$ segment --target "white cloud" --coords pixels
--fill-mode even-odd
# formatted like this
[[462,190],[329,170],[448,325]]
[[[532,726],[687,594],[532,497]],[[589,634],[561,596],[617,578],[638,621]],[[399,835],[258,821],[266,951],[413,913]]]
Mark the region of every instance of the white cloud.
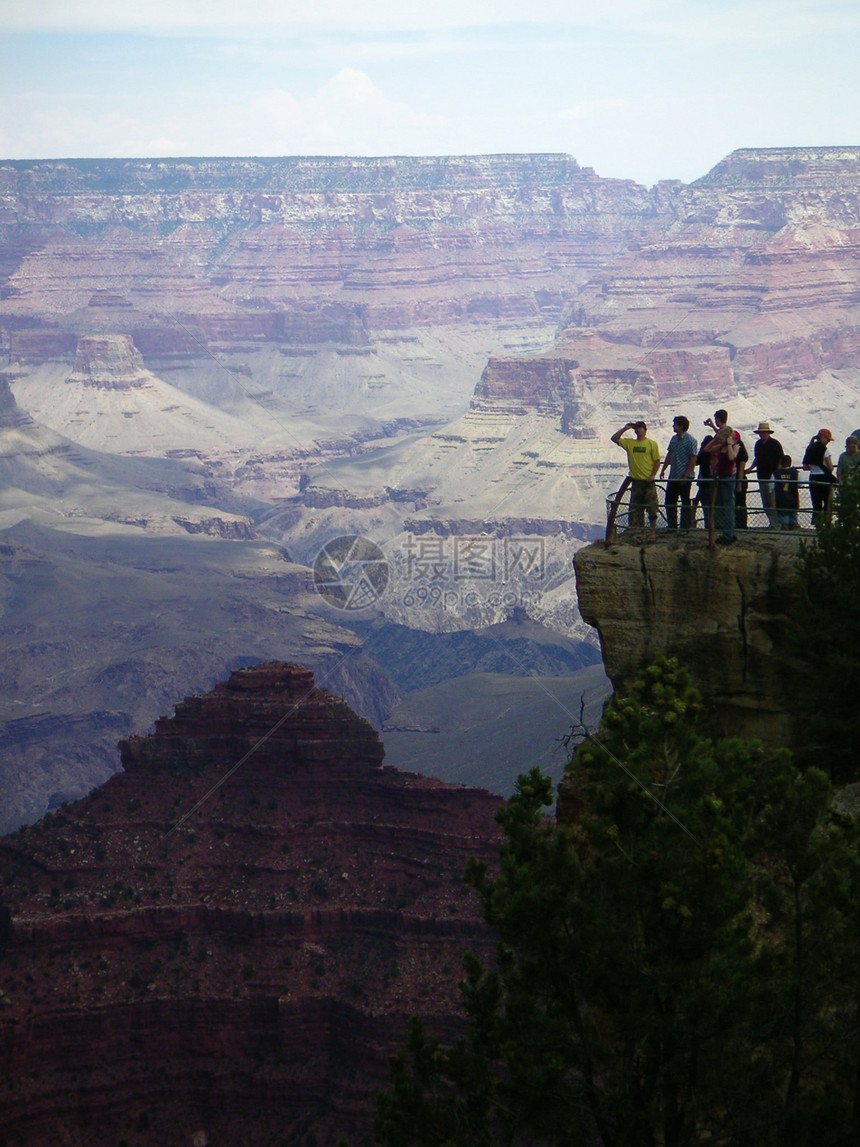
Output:
[[0,121],[6,126],[0,134],[0,154],[25,158],[249,154],[264,155],[299,154],[364,154],[421,153],[434,148],[427,146],[428,135],[445,141],[447,128],[445,117],[416,111],[404,103],[388,99],[364,72],[346,67],[308,96],[300,98],[284,88],[273,88],[258,96],[240,99],[225,91],[219,100],[189,101],[179,111],[159,112],[154,106],[134,114],[90,109],[92,100],[44,93],[26,93],[0,101]]
[[445,130],[443,117],[414,112],[407,104],[389,100],[364,72],[345,67],[309,97],[299,98],[280,88],[273,89],[253,101],[249,119],[252,126],[244,137],[248,142],[247,152],[257,154],[312,153],[333,154],[386,154],[403,149],[403,142],[411,137],[422,140],[428,131]]
[[187,142],[170,130],[169,123],[148,123],[140,117],[109,111],[90,111],[72,96],[65,99],[38,93],[24,93],[19,97],[0,102],[0,119],[4,126],[0,139],[0,149],[3,155],[22,158],[140,156],[181,154],[187,150]]

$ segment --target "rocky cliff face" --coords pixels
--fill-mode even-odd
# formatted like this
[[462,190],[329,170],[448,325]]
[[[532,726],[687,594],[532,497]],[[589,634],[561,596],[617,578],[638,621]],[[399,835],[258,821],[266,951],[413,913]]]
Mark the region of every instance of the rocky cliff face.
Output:
[[799,544],[794,536],[759,534],[740,537],[734,546],[711,553],[705,535],[694,534],[674,541],[662,536],[656,545],[641,546],[625,539],[612,544],[597,543],[576,551],[575,564],[579,604],[583,617],[599,631],[605,668],[616,690],[623,692],[660,651],[679,658],[693,675],[694,683],[708,702],[714,729],[719,735],[759,738],[771,744],[790,745],[801,752],[808,741],[801,714],[805,673],[813,671],[794,646],[790,613],[794,592],[794,566]]
[[81,381],[83,385],[98,388],[131,389],[145,385],[147,377],[142,357],[129,335],[106,335],[101,337],[83,336],[77,340],[74,370],[69,382]]
[[3,909],[0,950],[0,1132],[11,1142],[88,1144],[190,1142],[196,1133],[214,1142],[271,1143],[312,1132],[320,1139],[343,1132],[364,1143],[372,1093],[385,1082],[387,1056],[403,1040],[408,1013],[419,1009],[450,1034],[456,1011],[452,986],[464,948],[483,949],[491,942],[460,876],[468,855],[494,856],[496,797],[383,767],[383,747],[374,731],[341,701],[315,688],[308,670],[275,663],[240,671],[205,697],[188,698],[148,736],[122,742],[123,771],[86,799],[0,841]]
[[[10,358],[18,400],[35,417],[86,446],[129,454],[198,450],[216,480],[261,498],[294,493],[309,466],[361,449],[368,443],[462,413],[487,357],[512,349],[529,351],[550,345],[564,304],[572,293],[666,209],[662,198],[631,182],[600,178],[565,155],[444,158],[10,162],[0,164],[0,347]],[[57,403],[61,381],[81,383]]]
[[[797,385],[855,365],[859,328],[856,317],[856,268],[860,239],[860,148],[742,150],[733,153],[701,180],[676,190],[671,202],[671,219],[661,218],[611,265],[597,272],[567,307],[558,348],[550,356],[560,364],[573,359],[594,388],[596,370],[613,370],[612,388],[654,419],[665,401],[684,400],[704,392],[729,398],[753,387]],[[636,370],[648,380],[624,380],[621,370]]]
[[[445,158],[8,162],[0,166],[0,225],[5,226],[5,315],[51,316],[49,325],[75,331],[131,331],[147,355],[187,353],[199,337],[219,344],[265,339],[296,348],[328,343],[354,348],[368,345],[368,332],[427,324],[557,317],[567,287],[621,248],[659,208],[654,196],[632,182],[602,179],[564,155]],[[13,343],[27,324],[20,320],[13,328]],[[188,330],[169,318],[180,313]]]

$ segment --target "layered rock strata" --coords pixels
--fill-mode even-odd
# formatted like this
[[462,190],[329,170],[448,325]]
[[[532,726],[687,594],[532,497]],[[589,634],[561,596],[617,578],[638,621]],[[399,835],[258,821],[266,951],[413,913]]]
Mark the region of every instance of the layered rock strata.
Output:
[[740,537],[734,545],[711,553],[704,532],[675,540],[664,537],[645,547],[626,540],[608,545],[601,542],[579,549],[574,556],[579,604],[583,618],[598,629],[606,672],[618,692],[627,692],[635,678],[661,651],[676,657],[690,670],[695,684],[705,699],[714,731],[720,735],[759,738],[773,745],[790,745],[801,753],[809,740],[802,716],[803,685],[807,668],[794,643],[791,617],[798,538],[764,532]]
[[105,335],[100,337],[84,336],[77,340],[74,370],[68,382],[81,382],[87,386],[110,389],[132,389],[145,385],[148,373],[145,369],[142,356],[134,344],[130,335]]
[[187,699],[147,737],[132,737],[121,744],[124,770],[91,796],[0,842],[4,930],[0,952],[0,1131],[10,1143],[185,1143],[202,1133],[213,1142],[265,1143],[344,1132],[364,1142],[373,1092],[385,1082],[387,1055],[403,1040],[407,1014],[418,1009],[449,1033],[457,1022],[454,984],[464,948],[486,950],[491,940],[460,877],[467,857],[494,855],[496,796],[386,769],[378,735],[341,701],[314,687],[312,674],[300,667],[273,663],[238,672],[208,695]]
[[130,160],[6,162],[0,166],[0,224],[5,224],[6,314],[63,316],[73,331],[129,331],[146,355],[188,353],[197,338],[216,344],[268,340],[299,348],[327,343],[353,348],[367,345],[368,331],[455,322],[553,321],[558,315],[568,286],[616,252],[660,207],[656,197],[631,181],[602,179],[567,155],[516,155],[451,158]]
[[[667,198],[629,181],[604,179],[564,154],[435,158],[8,161],[0,164],[0,351],[11,364],[18,399],[34,417],[89,448],[169,457],[195,450],[217,486],[265,501],[295,492],[312,466],[371,448],[391,434],[455,418],[467,405],[477,376],[490,355],[549,346],[568,297],[666,211]],[[348,491],[343,506],[373,510]],[[93,353],[104,340],[114,340],[111,354]],[[326,508],[326,495],[318,494],[309,509]]]
[[547,349],[491,354],[478,380],[467,414],[412,445],[408,457],[391,455],[388,467],[377,465],[372,489],[369,466],[339,467],[336,477],[347,492],[324,494],[335,486],[329,475],[314,475],[311,510],[340,503],[373,524],[394,517],[383,493],[397,486],[425,494],[406,528],[441,533],[446,522],[498,522],[500,504],[512,520],[545,520],[544,533],[567,514],[583,536],[605,517],[605,498],[620,484],[626,464],[609,437],[631,417],[645,417],[656,441],[665,448],[675,413],[687,414],[697,437],[703,433],[701,419],[724,405],[749,442],[760,420],[771,419],[787,452],[797,459],[819,425],[852,429],[860,379],[856,289],[860,228],[860,148],[810,148],[737,151],[697,183],[652,189],[653,215],[642,222],[622,252],[589,270],[587,283],[571,284],[556,341]]
[[611,264],[596,272],[567,305],[557,346],[542,359],[491,363],[476,396],[562,408],[564,375],[575,369],[598,404],[614,398],[656,420],[663,404],[707,394],[726,400],[760,386],[798,387],[827,372],[856,371],[860,329],[857,319],[857,263],[860,256],[860,148],[745,149],[734,152],[702,179],[672,191],[669,215],[660,217]]

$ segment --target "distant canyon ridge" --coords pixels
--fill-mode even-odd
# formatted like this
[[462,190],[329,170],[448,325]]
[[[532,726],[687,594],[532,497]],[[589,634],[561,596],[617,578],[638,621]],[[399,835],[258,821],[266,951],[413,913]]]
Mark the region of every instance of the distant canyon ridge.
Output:
[[[669,180],[652,188],[599,176],[567,156],[0,161],[0,586],[2,675],[0,781],[7,828],[83,792],[117,768],[115,740],[147,726],[175,697],[208,689],[231,669],[266,659],[301,661],[380,726],[418,691],[423,667],[431,684],[487,672],[484,654],[452,656],[452,638],[472,630],[509,656],[505,674],[574,674],[597,660],[595,638],[576,610],[571,554],[601,530],[606,496],[624,474],[624,457],[608,439],[630,417],[644,417],[663,446],[675,412],[687,413],[696,429],[717,404],[746,432],[768,418],[792,455],[824,424],[839,438],[860,423],[860,147],[737,150],[692,185]],[[375,641],[314,594],[311,567],[322,546],[343,533],[368,536],[384,549],[393,573],[388,593],[375,603]],[[435,636],[432,654],[395,639],[408,630]],[[467,563],[462,539],[484,539]]]
[[[502,517],[600,521],[607,466],[621,470],[605,433],[635,411],[667,438],[674,409],[726,403],[739,426],[770,416],[784,435],[808,436],[808,419],[840,416],[855,400],[860,339],[857,262],[860,221],[860,148],[738,150],[691,186],[669,181],[648,189],[629,181],[602,178],[566,155],[521,155],[451,158],[126,160],[0,163],[0,344],[16,399],[32,416],[80,445],[117,455],[198,459],[216,491],[269,503],[296,498],[273,532],[292,535],[298,514],[309,554],[344,505],[393,528],[411,494],[425,517],[442,520],[485,516],[499,503]],[[421,436],[408,450],[351,467],[343,463],[410,431]]]

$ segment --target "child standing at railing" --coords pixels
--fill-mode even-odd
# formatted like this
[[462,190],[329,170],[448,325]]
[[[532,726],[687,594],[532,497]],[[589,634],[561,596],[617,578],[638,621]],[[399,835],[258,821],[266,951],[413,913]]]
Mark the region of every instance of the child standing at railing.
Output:
[[798,472],[797,468],[792,466],[792,458],[785,454],[780,460],[779,465],[773,474],[775,486],[774,495],[780,530],[796,529],[798,525],[799,493]]

